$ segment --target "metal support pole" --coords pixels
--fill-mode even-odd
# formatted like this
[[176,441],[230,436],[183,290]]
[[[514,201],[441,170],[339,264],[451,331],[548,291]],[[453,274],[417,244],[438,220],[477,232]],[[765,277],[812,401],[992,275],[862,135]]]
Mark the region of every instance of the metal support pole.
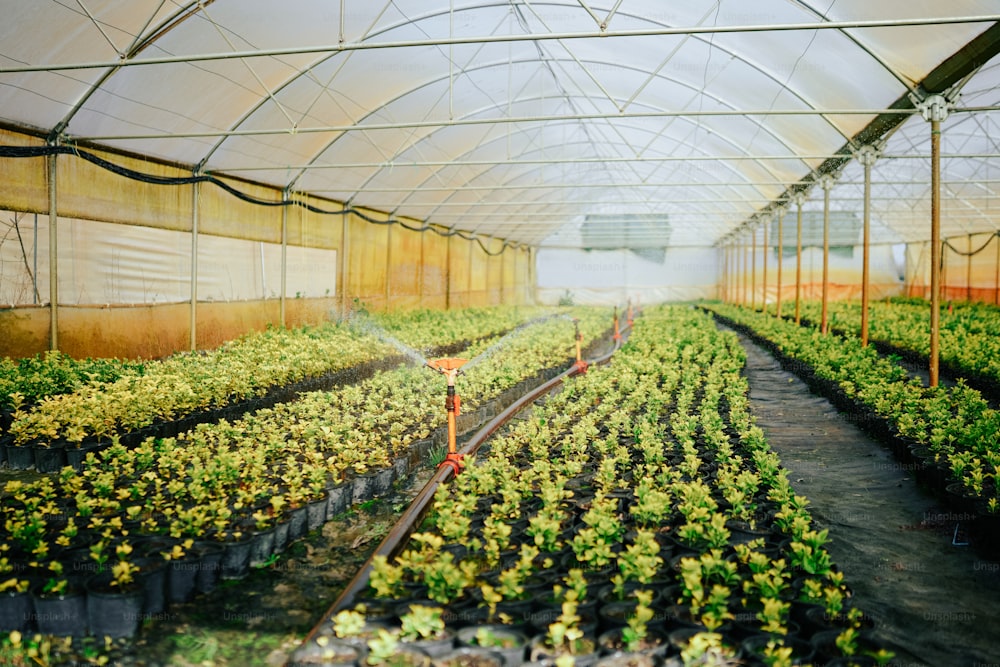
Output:
[[[288,212],[289,204],[282,205],[281,230],[281,268],[280,285],[279,316],[280,326],[287,327],[286,316],[287,265]],[[283,199],[287,202],[289,198],[289,193],[287,189],[283,192]]]
[[198,292],[198,257],[200,194],[200,183],[196,181],[192,185],[192,221],[191,244],[191,275],[190,298],[189,329],[190,336],[189,347],[191,351],[197,350],[197,314]]
[[736,274],[733,270],[733,244],[730,240],[723,248],[723,259],[725,263],[726,277],[725,287],[726,297],[726,303],[733,303],[733,278]]
[[745,233],[739,236],[740,241],[739,250],[739,258],[741,270],[740,273],[740,305],[744,307],[747,303],[747,277],[748,273],[747,252],[747,246]]
[[384,292],[385,300],[385,311],[391,310],[391,285],[392,263],[392,245],[393,229],[394,225],[391,224],[387,226],[387,242],[385,272],[385,288]]
[[756,228],[754,227],[750,232],[752,236],[751,270],[751,309],[756,311],[756,276],[757,254],[757,237]]
[[972,268],[973,256],[972,252],[973,246],[973,236],[970,232],[968,235],[968,244],[967,249],[968,251],[966,273],[966,298],[967,302],[972,302]]
[[731,271],[730,284],[731,291],[730,298],[730,302],[734,305],[738,304],[738,286],[737,237],[734,235],[730,243],[730,273]]
[[931,238],[931,299],[929,369],[929,386],[936,387],[939,382],[939,335],[940,329],[941,269],[942,249],[940,231],[940,172],[940,122],[934,119],[931,123],[932,164]]
[[52,351],[58,350],[58,303],[59,299],[58,288],[59,277],[58,264],[58,233],[57,192],[57,154],[50,154],[48,162],[49,229],[49,278],[50,324],[49,346]]
[[735,306],[739,303],[739,277],[738,254],[738,237],[734,234],[731,242],[730,255],[730,263],[732,275],[731,282],[732,293],[730,299]]
[[770,222],[770,218],[763,221],[763,242],[762,289],[762,312],[767,313],[767,274],[769,249],[768,246],[768,237]]
[[994,301],[995,305],[1000,305],[1000,232],[994,232],[994,239],[996,246],[995,273],[994,279],[995,291]]
[[829,328],[828,313],[829,291],[829,234],[830,212],[830,191],[833,187],[834,177],[829,174],[824,174],[819,181],[824,193],[823,216],[823,250],[822,273],[821,314],[820,329],[822,334],[827,334]]
[[801,320],[801,303],[802,281],[802,226],[803,208],[806,198],[805,193],[799,191],[795,196],[794,200],[797,206],[796,268],[795,298],[794,319],[796,325],[800,324]]
[[728,243],[723,243],[720,249],[721,275],[721,279],[719,284],[720,288],[720,298],[724,303],[728,303],[728,282],[729,278],[728,273]]
[[948,116],[949,102],[942,95],[930,95],[919,106],[924,119],[931,123],[931,298],[929,372],[929,386],[934,387],[939,384],[939,344],[941,284],[940,278],[942,250],[940,228],[940,136],[941,132],[940,123]]
[[785,211],[785,207],[783,206],[778,209],[778,230],[777,253],[777,282],[776,305],[776,317],[781,320],[782,314],[782,299],[783,245],[783,222]]
[[341,306],[341,319],[347,319],[349,312],[348,277],[349,267],[349,213],[350,203],[345,203],[342,218],[342,232],[340,248],[338,256],[340,284]]
[[867,145],[860,148],[855,155],[864,168],[863,236],[862,296],[861,311],[861,343],[864,348],[868,345],[869,335],[870,268],[870,224],[871,202],[871,168],[878,157],[878,150],[873,146]]

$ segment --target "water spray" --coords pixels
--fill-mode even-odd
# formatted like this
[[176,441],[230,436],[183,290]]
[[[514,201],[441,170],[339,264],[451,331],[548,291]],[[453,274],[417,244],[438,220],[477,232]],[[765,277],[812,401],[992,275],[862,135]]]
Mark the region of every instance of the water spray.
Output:
[[448,453],[440,465],[452,467],[454,474],[458,474],[464,467],[463,456],[457,452],[457,427],[456,420],[460,412],[460,398],[456,393],[455,382],[460,370],[469,360],[461,358],[444,358],[425,362],[428,367],[443,374],[447,381],[447,390],[445,406],[447,413],[448,445]]
[[575,329],[576,360],[574,365],[581,374],[586,372],[588,365],[588,363],[582,359],[582,346],[583,336],[579,328],[579,319],[573,317],[573,321]]

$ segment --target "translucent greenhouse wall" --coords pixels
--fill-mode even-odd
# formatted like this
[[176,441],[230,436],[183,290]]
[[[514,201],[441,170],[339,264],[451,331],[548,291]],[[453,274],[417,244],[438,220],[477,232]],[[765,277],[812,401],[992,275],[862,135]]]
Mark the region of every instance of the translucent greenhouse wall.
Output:
[[562,300],[570,300],[579,304],[625,304],[630,298],[633,303],[646,304],[716,298],[719,286],[718,251],[714,248],[675,248],[635,252],[628,250],[586,250],[542,248],[537,253],[538,301],[545,304],[555,304]]
[[[729,279],[720,288],[720,298],[761,307],[761,303],[776,304],[779,298],[783,304],[793,303],[797,292],[801,300],[817,300],[822,298],[823,282],[823,248],[803,247],[800,263],[794,247],[782,249],[780,286],[779,285],[777,248],[772,247],[767,250],[765,283],[765,255],[763,247],[758,247],[754,262],[752,246],[746,249],[730,250],[728,256],[719,260],[729,263],[724,270]],[[905,266],[902,247],[894,245],[874,245],[870,247],[869,270],[870,299],[878,299],[903,295],[905,291]],[[828,264],[828,294],[830,300],[857,300],[862,298],[863,268],[863,247],[857,245],[841,247],[831,251]],[[795,278],[800,270],[801,276],[799,287]]]
[[[297,206],[263,206],[242,200],[210,183],[162,186],[127,178],[70,155],[59,155],[56,159],[57,263],[58,283],[57,348],[73,356],[160,357],[181,350],[210,348],[246,332],[280,324],[295,326],[335,319],[359,306],[372,310],[457,307],[530,302],[533,264],[530,250],[506,247],[496,238],[477,241],[370,222],[355,213],[328,215]],[[50,243],[48,157],[1,160],[0,198],[0,355],[22,358],[50,348]],[[116,154],[100,154],[114,164],[149,175],[172,178],[191,175],[176,168]],[[229,182],[235,189],[262,200],[281,201],[280,191],[244,182]],[[0,143],[7,145],[41,145],[40,139],[0,130]],[[296,200],[323,210],[340,210],[340,203],[294,196]],[[193,268],[197,273],[196,308],[191,308]],[[385,214],[364,210],[364,216],[384,222]],[[282,291],[282,254],[286,259]]]
[[[674,248],[663,251],[591,251],[560,249],[543,249],[538,252],[538,300],[549,305],[571,299],[574,303],[597,304],[654,303],[723,298],[749,304],[776,303],[779,293],[777,247],[768,249],[766,285],[764,248],[759,246],[754,257],[752,246],[745,249]],[[901,246],[880,245],[871,247],[870,262],[871,298],[904,295],[904,260]],[[829,266],[829,293],[831,299],[861,299],[862,279],[862,247],[853,245],[831,252]],[[820,299],[822,292],[822,249],[805,247],[802,252],[800,299]],[[796,293],[796,253],[794,247],[782,250],[780,294],[783,302],[794,301]]]
[[[1000,238],[994,233],[981,233],[943,239],[942,267],[941,272],[942,291],[941,298],[945,301],[978,301],[1000,305]],[[911,296],[930,298],[930,243],[912,243],[907,245],[907,266],[911,267],[907,273],[907,294]]]

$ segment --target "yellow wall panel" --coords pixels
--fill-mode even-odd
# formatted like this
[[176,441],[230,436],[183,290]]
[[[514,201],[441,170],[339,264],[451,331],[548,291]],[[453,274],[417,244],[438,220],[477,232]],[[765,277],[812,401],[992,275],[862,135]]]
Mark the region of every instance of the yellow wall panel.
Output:
[[[187,230],[191,229],[192,185],[158,185],[123,177],[73,155],[60,155],[57,160],[58,215],[92,220],[149,226],[175,230]],[[191,176],[176,168],[125,156],[89,151],[122,167],[158,176],[171,178]]]
[[335,296],[326,298],[298,299],[287,299],[286,304],[286,327],[295,327],[307,325],[319,325],[326,321],[337,321],[340,317],[340,302]]
[[420,272],[422,249],[422,233],[409,230],[398,225],[393,225],[388,232],[389,240],[389,253],[388,290],[391,308],[411,308],[419,304]]
[[[304,206],[292,206],[288,208],[288,244],[330,249],[340,249],[342,244],[343,214],[326,214],[310,211]],[[313,206],[322,210],[339,210],[340,204],[297,195],[294,200]]]
[[489,304],[487,285],[488,277],[488,256],[478,242],[473,240],[464,242],[469,246],[470,267],[469,286],[469,304],[480,308]]
[[[196,187],[198,226],[206,247],[212,238],[241,239],[243,243],[281,244],[284,216],[290,263],[303,254],[291,252],[293,247],[336,250],[343,266],[309,266],[309,271],[336,271],[337,294],[286,299],[286,325],[313,324],[340,316],[355,298],[371,309],[440,308],[524,302],[530,267],[525,251],[509,249],[496,257],[484,253],[477,242],[369,222],[358,215],[338,213],[342,204],[297,193],[291,196],[300,206],[264,206],[244,201],[214,183],[160,185],[120,176],[72,154],[57,156],[57,205],[60,219],[129,226],[188,234],[192,226]],[[59,348],[75,356],[123,356],[158,357],[188,348],[190,337],[185,270],[178,271],[182,291],[167,303],[94,305],[60,304]],[[209,347],[280,320],[280,301],[274,297],[263,302],[253,295],[248,301],[201,301],[197,307],[197,346]],[[48,214],[47,158],[1,160],[0,206],[14,212]],[[49,348],[49,308],[29,306],[0,311],[0,353],[12,356],[30,355]],[[162,178],[186,178],[192,174],[183,168],[129,155],[86,149],[123,168]],[[226,263],[234,279],[263,280],[266,272],[268,295],[276,290],[281,273],[275,267],[276,247],[259,245],[258,273],[252,276]],[[231,178],[224,182],[254,198],[275,203],[282,199],[281,190]],[[42,138],[0,130],[0,144],[42,146]],[[111,229],[119,256],[137,243]],[[189,256],[189,243],[183,242],[172,251],[181,258]],[[386,214],[366,210],[365,216],[385,222]],[[502,242],[490,239],[489,249],[497,253]],[[63,255],[74,245],[60,244]],[[308,204],[328,213],[307,210]],[[289,294],[300,289],[289,285]]]
[[451,246],[449,258],[449,308],[465,308],[471,305],[469,296],[470,290],[470,263],[469,242],[457,236],[449,237]]
[[[251,203],[241,199],[212,183],[199,183],[199,230],[203,233],[267,242],[280,242],[281,206],[265,206]],[[273,189],[257,185],[233,181],[227,181],[229,185],[254,198],[266,201],[281,201],[281,194]]]
[[447,307],[448,277],[448,239],[434,232],[426,232],[421,234],[423,259],[421,282],[421,306],[427,308],[435,308],[442,309]]
[[[503,303],[503,275],[504,253],[492,255],[487,258],[487,291],[488,289],[487,302],[488,305],[498,305]],[[502,241],[494,239],[490,239],[486,244],[488,249],[493,253],[500,253],[503,246]]]
[[[47,158],[40,157],[28,159],[0,159],[0,172],[3,176],[0,180],[0,208],[37,213],[48,213],[48,202],[46,168]],[[24,135],[0,130],[0,144],[11,146],[40,146],[45,144],[42,140]]]
[[[353,214],[349,220],[347,253],[348,257],[347,294],[349,300],[357,299],[368,308],[372,310],[383,310],[386,306],[385,290],[386,282],[389,226],[370,223]],[[375,212],[365,212],[370,217],[376,217]]]
[[503,280],[504,296],[507,301],[512,300],[517,284],[517,258],[519,250],[513,248],[509,248],[502,254],[503,264]]
[[16,358],[29,357],[49,349],[49,337],[50,313],[47,307],[26,306],[24,307],[0,309],[0,329],[3,333],[0,337],[0,356]]

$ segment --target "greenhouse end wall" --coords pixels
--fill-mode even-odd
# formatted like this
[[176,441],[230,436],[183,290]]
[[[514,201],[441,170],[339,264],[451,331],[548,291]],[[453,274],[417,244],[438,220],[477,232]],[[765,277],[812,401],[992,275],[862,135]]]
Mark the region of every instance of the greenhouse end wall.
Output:
[[[341,318],[358,306],[373,311],[528,303],[532,298],[531,250],[505,246],[500,239],[470,239],[445,235],[446,230],[414,231],[424,224],[410,220],[388,222],[386,215],[376,211],[344,212],[341,203],[292,194],[294,205],[266,206],[244,201],[213,183],[170,185],[147,183],[111,172],[71,154],[57,157],[0,158],[0,290],[0,355],[20,358],[52,348],[51,324],[56,321],[56,348],[73,356],[159,357],[192,348],[206,349],[248,332],[273,325],[300,326]],[[183,169],[125,155],[93,151],[115,165],[161,179],[190,177]],[[228,180],[225,184],[263,202],[281,202],[281,191],[256,184]],[[38,137],[0,130],[0,145],[44,146]],[[49,307],[51,291],[50,242],[54,239],[58,280],[56,318]],[[49,171],[55,164],[57,226],[51,235],[49,209]],[[192,282],[196,273],[196,305],[192,327]]]

